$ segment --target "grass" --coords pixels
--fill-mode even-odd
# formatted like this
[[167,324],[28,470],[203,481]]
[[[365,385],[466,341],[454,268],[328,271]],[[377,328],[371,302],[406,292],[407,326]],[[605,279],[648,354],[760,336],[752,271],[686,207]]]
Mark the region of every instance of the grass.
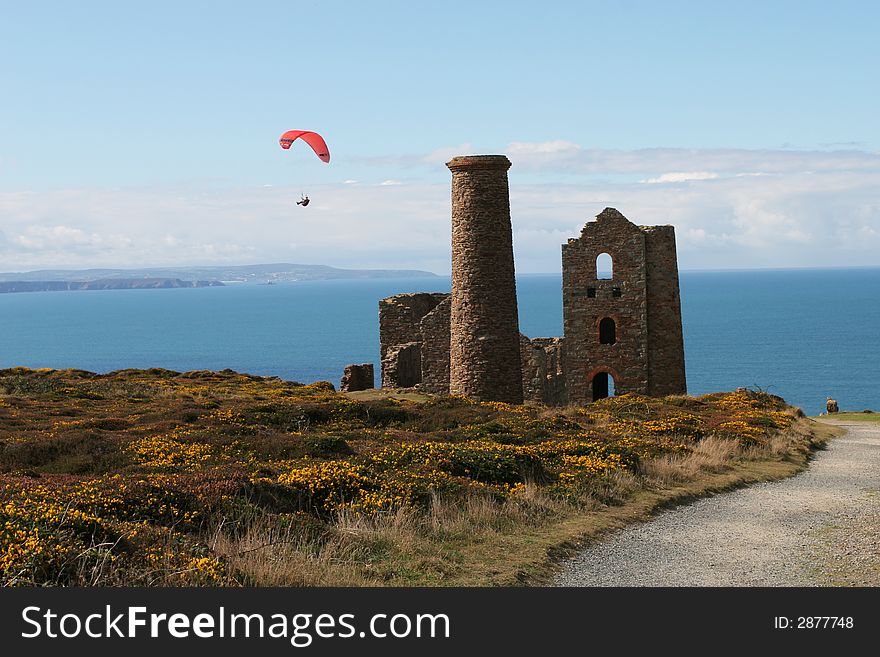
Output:
[[814,418],[821,421],[838,422],[848,422],[852,421],[859,422],[867,422],[880,423],[880,413],[864,411],[866,412],[842,412],[834,414],[827,414]]
[[803,468],[810,454],[839,428],[806,420],[776,396],[745,390],[694,397],[674,396],[658,399],[626,395],[579,408],[521,406],[379,391],[342,395],[325,382],[308,385],[226,371],[177,373],[166,370],[127,370],[101,375],[75,370],[14,370],[0,370],[0,581],[7,585],[503,585],[543,583],[552,574],[555,560],[609,530],[647,518],[659,508],[750,482],[788,476]]

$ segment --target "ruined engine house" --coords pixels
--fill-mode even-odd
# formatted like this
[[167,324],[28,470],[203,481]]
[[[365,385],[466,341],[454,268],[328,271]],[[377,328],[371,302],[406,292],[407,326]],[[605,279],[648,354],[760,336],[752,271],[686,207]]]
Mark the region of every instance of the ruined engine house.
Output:
[[531,338],[519,334],[507,173],[510,163],[506,156],[467,156],[454,158],[447,165],[452,173],[452,293],[401,294],[379,301],[381,385],[387,388],[417,388],[426,392],[460,394],[477,400],[519,403],[528,399],[549,404],[584,404],[613,394],[636,393],[656,396],[686,393],[686,381],[675,236],[673,226],[636,226],[614,208],[607,208],[562,247],[563,337]]

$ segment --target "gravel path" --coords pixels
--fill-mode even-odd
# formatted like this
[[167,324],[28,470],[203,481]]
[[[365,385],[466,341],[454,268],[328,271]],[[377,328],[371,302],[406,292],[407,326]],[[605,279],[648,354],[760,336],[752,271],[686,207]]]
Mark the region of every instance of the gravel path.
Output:
[[818,453],[807,470],[790,479],[756,485],[715,496],[665,512],[649,522],[622,530],[565,562],[555,586],[880,586],[880,423],[838,423],[848,429],[847,434],[831,440],[827,449]]

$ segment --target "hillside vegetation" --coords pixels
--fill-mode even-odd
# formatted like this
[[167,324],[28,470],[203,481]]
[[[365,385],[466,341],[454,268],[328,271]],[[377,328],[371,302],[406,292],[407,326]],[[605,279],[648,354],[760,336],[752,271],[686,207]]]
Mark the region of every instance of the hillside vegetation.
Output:
[[553,408],[472,402],[458,397],[434,397],[421,402],[387,396],[368,400],[338,393],[326,381],[308,385],[226,371],[125,370],[103,375],[75,370],[14,369],[0,370],[0,582],[6,585],[380,585],[503,584],[541,581],[553,558],[582,538],[641,518],[663,503],[752,480],[788,475],[800,468],[817,440],[781,398],[745,389],[696,397],[649,398],[625,394],[581,408]]

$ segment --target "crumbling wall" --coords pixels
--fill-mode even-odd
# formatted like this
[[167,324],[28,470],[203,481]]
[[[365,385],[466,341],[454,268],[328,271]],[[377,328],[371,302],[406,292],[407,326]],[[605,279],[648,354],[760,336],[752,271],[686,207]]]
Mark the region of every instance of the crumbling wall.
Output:
[[389,347],[381,363],[382,367],[383,383],[382,387],[389,388],[408,388],[416,386],[421,380],[421,342],[411,342]]
[[423,318],[420,323],[420,333],[422,337],[421,364],[421,382],[418,389],[426,392],[436,394],[448,394],[450,385],[450,322],[451,302],[450,295],[446,295],[445,299]]
[[[593,402],[591,381],[598,372],[609,372],[614,378],[615,395],[630,392],[646,394],[648,389],[647,344],[648,337],[645,237],[643,232],[614,208],[606,208],[595,220],[584,225],[580,238],[569,240],[562,248],[563,272],[563,310],[565,345],[565,362],[568,402],[582,404]],[[598,279],[596,261],[601,253],[607,253],[612,257],[613,275],[612,279]],[[600,338],[600,323],[606,318],[614,321],[615,342],[603,344]]]
[[340,385],[340,392],[352,392],[370,389],[374,388],[374,367],[372,363],[366,363],[362,364],[352,364],[345,366]]
[[[413,343],[421,343],[422,339],[420,327],[421,320],[450,295],[443,293],[413,293],[397,295],[380,300],[379,305],[380,355],[382,365],[381,387],[411,387],[392,377],[387,370],[386,364],[393,362],[388,357],[388,352],[392,347]],[[402,369],[395,364],[395,371],[408,371],[406,364]],[[420,373],[410,386],[421,381]],[[405,377],[404,382],[410,381],[410,377]]]
[[[443,299],[419,321],[417,334],[421,340],[387,347],[382,363],[383,387],[410,387],[417,386],[419,390],[433,394],[449,394],[450,380],[451,297],[447,295],[436,295]],[[566,399],[562,355],[563,338],[537,338],[532,340],[520,334],[523,398],[552,405],[564,404]],[[403,300],[407,309],[412,307],[408,298]],[[399,309],[401,304],[399,299],[395,299],[394,307]],[[401,324],[395,322],[394,327],[399,329]]]
[[564,339],[559,337],[530,339],[521,334],[522,382],[524,399],[551,405],[562,405],[566,403],[566,390],[563,363],[563,351]]
[[686,393],[686,380],[678,269],[674,226],[641,226],[646,239],[648,354],[648,394],[655,396]]

